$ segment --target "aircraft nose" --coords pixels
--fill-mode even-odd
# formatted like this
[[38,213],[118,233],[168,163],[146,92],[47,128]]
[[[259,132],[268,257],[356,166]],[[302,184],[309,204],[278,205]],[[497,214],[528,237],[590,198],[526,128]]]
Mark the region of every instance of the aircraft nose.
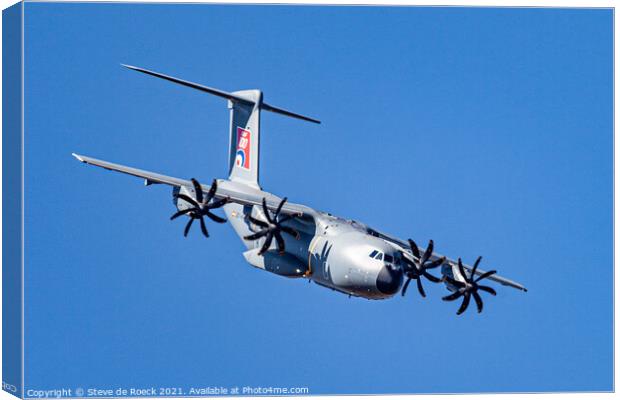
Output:
[[401,270],[392,265],[384,265],[380,271],[377,278],[376,285],[379,290],[384,294],[388,295],[392,295],[398,292],[403,280],[403,275]]

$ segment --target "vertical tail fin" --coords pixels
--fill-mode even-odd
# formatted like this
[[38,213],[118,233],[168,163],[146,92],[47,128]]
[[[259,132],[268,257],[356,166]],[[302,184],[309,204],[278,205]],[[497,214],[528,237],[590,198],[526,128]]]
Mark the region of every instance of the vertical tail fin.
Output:
[[245,90],[231,93],[249,100],[251,102],[228,101],[228,106],[230,110],[229,175],[229,180],[238,181],[259,188],[260,126],[260,105],[262,102],[262,92],[258,90]]

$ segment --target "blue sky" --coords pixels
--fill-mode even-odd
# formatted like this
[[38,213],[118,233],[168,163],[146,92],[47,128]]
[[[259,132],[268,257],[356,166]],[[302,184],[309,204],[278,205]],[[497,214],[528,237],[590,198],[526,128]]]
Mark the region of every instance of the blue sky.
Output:
[[[321,7],[27,3],[25,23],[26,264],[25,388],[177,386],[308,386],[313,394],[600,390],[612,390],[612,171],[612,10],[540,9]],[[358,219],[378,229],[423,243],[434,238],[438,252],[470,261],[483,254],[483,265],[528,286],[528,294],[498,286],[498,297],[486,300],[484,314],[454,315],[458,305],[442,302],[443,286],[428,287],[426,300],[412,290],[406,298],[377,301],[349,298],[301,280],[288,280],[248,266],[241,255],[243,249],[230,226],[212,226],[209,241],[195,232],[183,239],[181,222],[167,220],[174,211],[169,187],[143,187],[141,180],[78,164],[71,151],[180,177],[225,178],[226,171],[228,115],[224,100],[121,68],[118,63],[134,64],[226,90],[261,88],[268,103],[322,119],[322,126],[263,113],[261,183],[266,190],[341,216]]]

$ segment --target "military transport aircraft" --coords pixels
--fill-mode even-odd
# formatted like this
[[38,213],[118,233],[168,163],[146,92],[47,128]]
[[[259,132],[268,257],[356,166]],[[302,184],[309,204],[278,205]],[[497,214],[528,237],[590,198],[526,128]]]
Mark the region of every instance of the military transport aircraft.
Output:
[[[342,218],[299,204],[295,204],[263,190],[259,184],[260,112],[264,110],[315,123],[320,121],[273,106],[263,101],[263,93],[259,90],[245,90],[230,93],[141,68],[122,64],[127,68],[227,99],[230,111],[228,179],[214,179],[210,186],[199,183],[196,179],[185,180],[116,164],[73,153],[79,161],[145,179],[145,185],[164,184],[172,186],[173,200],[177,210],[170,218],[188,217],[184,232],[185,237],[196,220],[204,236],[209,236],[204,217],[218,223],[229,221],[247,249],[242,256],[253,266],[285,277],[309,279],[317,284],[349,295],[371,299],[387,299],[399,292],[404,296],[411,281],[415,281],[420,295],[426,297],[422,279],[436,283],[443,282],[451,293],[442,298],[447,302],[463,298],[457,314],[464,313],[472,296],[480,313],[483,307],[480,291],[496,296],[496,290],[481,283],[492,281],[524,291],[525,286],[497,275],[495,270],[486,272],[478,268],[480,257],[471,266],[464,264],[460,258],[455,261],[435,252],[432,239],[426,248],[421,248],[412,240],[404,241],[373,229],[357,221]],[[222,207],[228,219],[215,215],[212,210]],[[428,272],[440,266],[441,278]]]

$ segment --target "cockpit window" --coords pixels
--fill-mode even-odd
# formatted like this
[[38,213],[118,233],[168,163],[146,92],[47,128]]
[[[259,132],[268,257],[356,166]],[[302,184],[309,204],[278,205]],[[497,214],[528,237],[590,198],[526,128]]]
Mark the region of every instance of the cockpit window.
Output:
[[[369,255],[369,257],[378,260],[384,260],[389,263],[393,263],[396,259],[391,255],[385,254],[377,250],[373,250]],[[398,262],[397,258],[395,262]]]

